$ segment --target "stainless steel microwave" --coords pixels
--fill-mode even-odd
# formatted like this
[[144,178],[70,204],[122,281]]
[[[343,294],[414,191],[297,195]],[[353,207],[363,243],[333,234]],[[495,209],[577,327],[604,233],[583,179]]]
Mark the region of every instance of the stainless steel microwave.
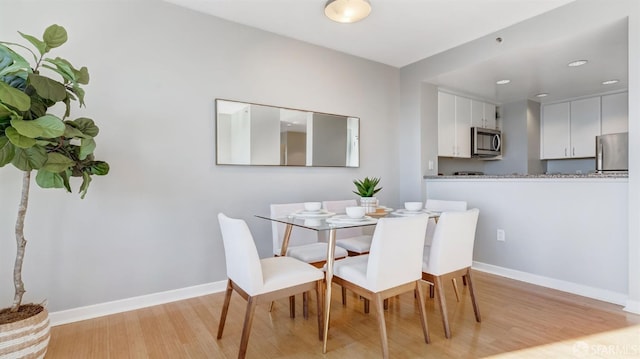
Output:
[[502,155],[502,135],[500,130],[475,127],[471,127],[471,153],[472,157],[494,157]]

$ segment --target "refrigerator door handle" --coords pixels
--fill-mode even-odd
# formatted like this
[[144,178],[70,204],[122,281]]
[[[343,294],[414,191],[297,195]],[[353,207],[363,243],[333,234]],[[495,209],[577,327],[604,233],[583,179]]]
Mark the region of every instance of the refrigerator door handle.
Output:
[[596,170],[601,171],[603,167],[603,145],[602,143],[598,141],[597,146],[597,156],[596,160],[597,160],[596,166]]

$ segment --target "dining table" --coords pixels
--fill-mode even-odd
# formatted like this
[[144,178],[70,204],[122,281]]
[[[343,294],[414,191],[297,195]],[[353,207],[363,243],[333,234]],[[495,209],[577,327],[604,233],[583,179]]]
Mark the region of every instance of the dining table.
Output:
[[438,219],[440,212],[421,211],[414,213],[401,210],[393,211],[390,209],[383,214],[377,213],[369,213],[363,218],[350,219],[347,215],[327,212],[309,213],[293,213],[287,216],[279,217],[275,217],[260,215],[254,215],[258,218],[281,223],[286,225],[284,233],[280,255],[285,256],[287,252],[290,236],[294,226],[319,232],[328,232],[328,238],[327,255],[325,277],[325,286],[323,329],[323,353],[327,352],[327,343],[330,314],[332,290],[333,269],[335,260],[336,232],[341,229],[350,228],[373,226],[377,224],[378,218],[385,217],[398,217],[410,215],[425,214],[433,218]]

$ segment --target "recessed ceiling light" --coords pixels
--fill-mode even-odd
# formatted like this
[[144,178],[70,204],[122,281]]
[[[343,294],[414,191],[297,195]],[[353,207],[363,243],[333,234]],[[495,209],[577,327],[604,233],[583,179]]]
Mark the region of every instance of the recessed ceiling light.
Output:
[[328,0],[325,6],[325,15],[331,20],[342,23],[351,23],[359,21],[367,17],[371,11],[371,5],[369,0]]
[[576,67],[584,65],[588,63],[588,61],[586,60],[575,60],[577,61],[573,61],[567,64],[567,66],[572,67]]
[[615,79],[611,79],[613,80],[607,80],[602,82],[603,85],[608,85],[615,84],[619,82],[619,80]]
[[502,79],[504,80],[500,80],[496,81],[496,84],[501,85],[507,84],[511,82],[511,81],[507,79]]
[[549,95],[548,93],[539,93],[534,96],[540,98],[545,97]]

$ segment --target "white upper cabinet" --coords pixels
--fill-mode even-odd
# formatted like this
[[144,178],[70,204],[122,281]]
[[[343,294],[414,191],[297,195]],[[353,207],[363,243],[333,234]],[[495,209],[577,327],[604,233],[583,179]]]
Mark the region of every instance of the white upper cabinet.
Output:
[[542,106],[541,147],[541,159],[558,159],[595,157],[595,137],[600,134],[600,96],[591,98]]
[[479,127],[483,128],[496,129],[496,106],[492,104],[487,103],[475,100],[471,100],[471,127]]
[[571,113],[570,117],[571,127],[571,152],[570,157],[578,158],[591,157],[595,157],[595,137],[600,135],[600,97],[571,101]]
[[470,158],[470,138],[471,116],[471,100],[465,98],[442,92],[438,92],[438,156],[447,157],[459,157]]
[[628,93],[626,92],[602,96],[601,105],[601,111],[602,115],[601,122],[601,134],[608,134],[624,132],[628,132]]
[[569,153],[570,132],[570,107],[568,102],[560,103],[548,105],[544,105],[542,109],[542,115],[541,138],[542,142],[541,147],[541,159],[548,159],[567,158]]

